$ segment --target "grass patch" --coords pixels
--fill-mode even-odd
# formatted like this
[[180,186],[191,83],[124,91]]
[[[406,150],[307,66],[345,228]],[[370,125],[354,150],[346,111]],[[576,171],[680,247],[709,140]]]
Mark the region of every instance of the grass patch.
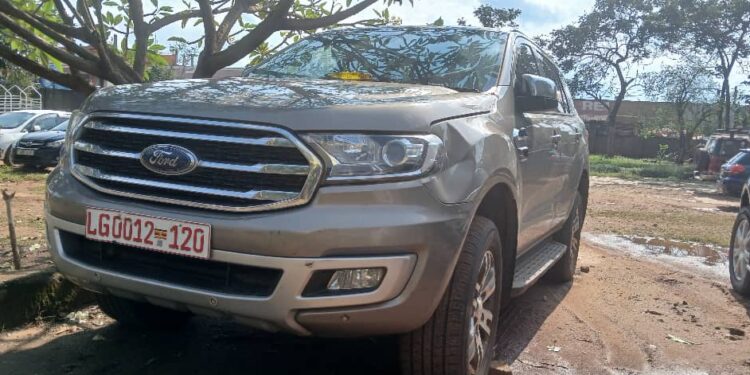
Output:
[[693,175],[693,168],[689,165],[678,165],[671,162],[663,161],[660,162],[654,159],[637,159],[618,156],[609,157],[601,155],[590,155],[589,159],[590,165],[590,173],[595,176],[615,177],[627,179],[637,179],[646,177],[676,180],[684,180],[691,179]]
[[4,183],[26,181],[44,181],[47,176],[47,172],[39,171],[29,170],[18,168],[14,168],[4,165],[0,165],[0,183]]

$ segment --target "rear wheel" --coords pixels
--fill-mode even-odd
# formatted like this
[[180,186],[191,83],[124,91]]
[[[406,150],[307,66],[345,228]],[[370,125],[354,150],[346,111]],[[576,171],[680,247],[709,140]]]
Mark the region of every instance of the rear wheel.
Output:
[[96,296],[98,305],[103,312],[124,326],[145,329],[174,329],[179,328],[185,325],[191,317],[191,313],[173,310],[145,303],[122,298],[110,295],[98,294]]
[[563,257],[548,271],[547,277],[553,281],[562,282],[572,281],[575,273],[580,245],[580,240],[583,218],[582,198],[580,193],[576,193],[574,204],[568,218],[563,227],[555,234],[554,239],[568,247]]
[[432,317],[424,326],[401,337],[400,343],[402,374],[441,375],[463,375],[486,374],[493,356],[500,308],[501,275],[502,265],[500,237],[493,221],[479,216],[474,219],[451,280],[439,305]]
[[734,225],[732,235],[729,252],[729,260],[730,280],[733,287],[737,292],[750,298],[750,207],[741,208]]

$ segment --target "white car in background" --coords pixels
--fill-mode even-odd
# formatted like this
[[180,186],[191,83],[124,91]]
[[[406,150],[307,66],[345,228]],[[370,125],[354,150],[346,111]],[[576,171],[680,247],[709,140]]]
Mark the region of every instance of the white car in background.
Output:
[[56,126],[64,121],[68,120],[70,116],[69,112],[50,110],[21,110],[0,114],[0,157],[7,166],[9,163],[10,149],[14,143],[26,134],[32,132],[49,130]]

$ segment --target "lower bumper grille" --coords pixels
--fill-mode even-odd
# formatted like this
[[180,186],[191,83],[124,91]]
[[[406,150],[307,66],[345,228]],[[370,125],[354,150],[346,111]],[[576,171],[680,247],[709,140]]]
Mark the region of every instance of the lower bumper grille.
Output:
[[141,278],[214,292],[255,297],[268,297],[273,293],[283,273],[281,270],[225,263],[207,260],[189,258],[155,252],[122,245],[92,241],[80,235],[62,231],[60,235],[63,251],[67,257],[89,266],[104,270]]

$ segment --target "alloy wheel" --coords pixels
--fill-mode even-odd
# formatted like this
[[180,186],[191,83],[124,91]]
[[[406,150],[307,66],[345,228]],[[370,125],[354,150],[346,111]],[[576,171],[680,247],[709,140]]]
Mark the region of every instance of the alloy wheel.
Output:
[[750,264],[750,223],[747,218],[743,217],[736,229],[732,252],[733,270],[735,279],[741,282],[747,277],[748,272],[748,268]]
[[492,249],[486,250],[481,263],[472,301],[472,305],[469,328],[468,359],[468,370],[469,374],[478,374],[486,356],[492,354],[490,339],[492,335],[493,323],[493,305],[495,302],[496,276],[495,261]]

